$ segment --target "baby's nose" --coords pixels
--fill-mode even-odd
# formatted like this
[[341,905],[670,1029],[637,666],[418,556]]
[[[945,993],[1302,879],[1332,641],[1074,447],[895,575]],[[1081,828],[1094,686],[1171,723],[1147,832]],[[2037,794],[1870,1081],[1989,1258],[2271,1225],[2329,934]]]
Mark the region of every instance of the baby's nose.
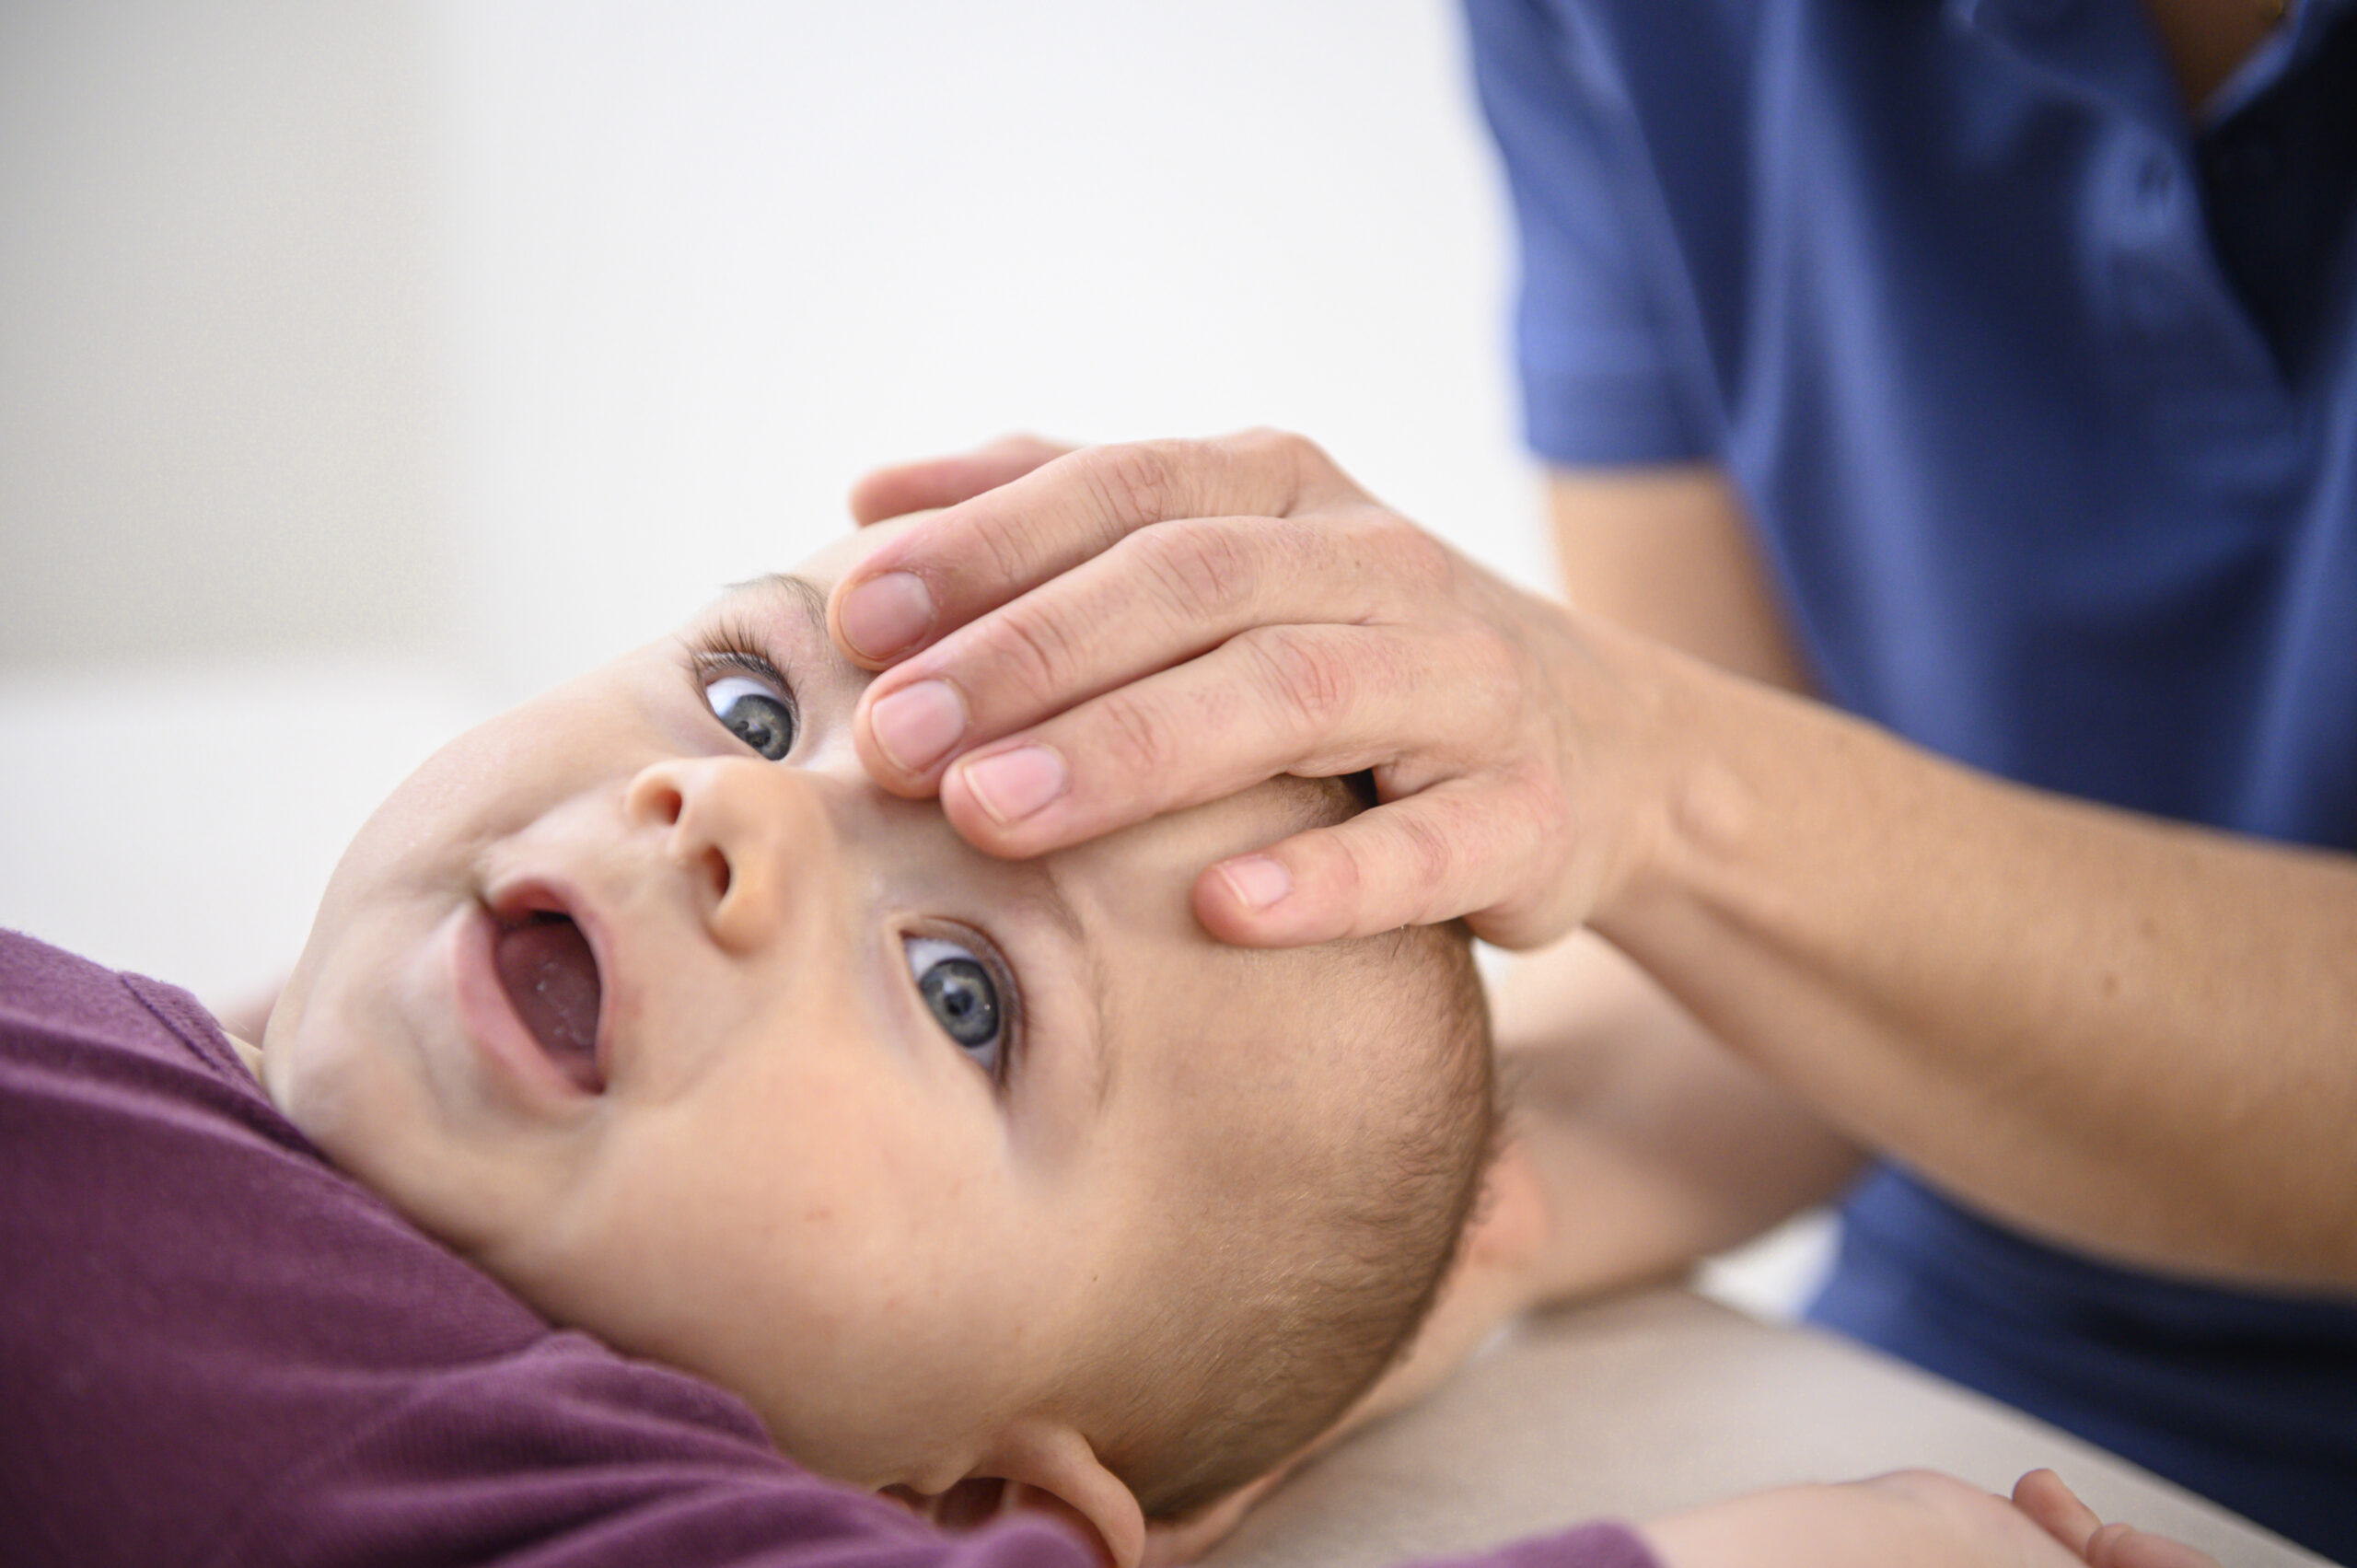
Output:
[[813,781],[768,761],[731,758],[671,759],[645,768],[633,779],[624,795],[624,811],[630,822],[663,833],[665,856],[688,878],[690,896],[716,943],[730,953],[748,954],[773,944],[792,920],[797,887],[816,897],[827,883],[833,835]]

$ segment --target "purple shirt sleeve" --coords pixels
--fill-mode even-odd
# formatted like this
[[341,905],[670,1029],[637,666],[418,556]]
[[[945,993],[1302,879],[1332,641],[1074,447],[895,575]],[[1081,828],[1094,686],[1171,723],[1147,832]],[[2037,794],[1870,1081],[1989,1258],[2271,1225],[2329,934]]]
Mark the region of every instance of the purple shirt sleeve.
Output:
[[[333,1168],[271,1106],[209,1018],[185,993],[106,970],[20,936],[0,932],[0,1512],[10,1564],[529,1564],[532,1568],[949,1567],[1095,1568],[1094,1547],[1044,1516],[1016,1516],[968,1536],[945,1537],[888,1502],[814,1478],[775,1452],[749,1408],[715,1388],[556,1329]],[[1490,1562],[1519,1567],[1620,1568],[1645,1561],[1592,1531],[1514,1549]]]
[[1617,1521],[1596,1521],[1556,1533],[1525,1539],[1476,1555],[1421,1565],[1421,1568],[1662,1568],[1644,1542],[1630,1527]]

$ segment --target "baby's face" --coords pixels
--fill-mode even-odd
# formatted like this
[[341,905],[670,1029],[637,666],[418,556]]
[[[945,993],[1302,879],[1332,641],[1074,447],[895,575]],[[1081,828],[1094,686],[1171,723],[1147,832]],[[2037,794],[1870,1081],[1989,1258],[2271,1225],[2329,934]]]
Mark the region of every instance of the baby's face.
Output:
[[433,759],[371,819],[341,864],[267,1036],[264,1077],[273,1099],[331,1158],[553,1318],[714,1378],[749,1398],[788,1453],[846,1481],[935,1490],[991,1465],[994,1434],[1072,1395],[1074,1367],[1120,1368],[1120,1326],[1152,1305],[1158,1272],[1184,1262],[1157,1213],[1210,1139],[1329,1135],[1348,1121],[1353,1064],[1283,1024],[1338,1005],[1322,955],[1251,952],[1211,943],[1189,913],[1188,887],[1203,865],[1304,825],[1298,801],[1269,787],[1028,864],[991,860],[955,837],[936,807],[875,790],[855,760],[847,726],[865,678],[832,653],[819,611],[846,547],[804,575],[740,588],[676,639],[633,654],[467,734]]

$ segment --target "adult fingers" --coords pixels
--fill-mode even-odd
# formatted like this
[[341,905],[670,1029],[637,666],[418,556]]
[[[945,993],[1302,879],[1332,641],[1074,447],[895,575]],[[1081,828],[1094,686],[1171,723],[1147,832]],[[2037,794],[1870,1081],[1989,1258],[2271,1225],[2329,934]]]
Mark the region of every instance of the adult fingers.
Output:
[[862,527],[916,511],[947,507],[1010,482],[1074,448],[1028,435],[1008,435],[969,452],[927,459],[871,470],[853,484],[849,504],[855,522]]
[[2115,1527],[2120,1532],[2110,1544],[2108,1562],[2091,1557],[2093,1568],[2222,1568],[2215,1557],[2171,1539],[2121,1525]]
[[1262,431],[1206,441],[1167,441],[1088,448],[1064,456],[956,505],[882,546],[836,586],[830,599],[830,621],[837,641],[853,662],[877,669],[1096,555],[1137,528],[1177,518],[1229,516],[1287,516],[1356,492],[1320,451],[1301,438]]
[[1128,682],[1176,666],[1255,626],[1406,619],[1396,575],[1378,568],[1386,531],[1441,549],[1402,523],[1387,530],[1347,521],[1207,518],[1174,522],[1141,531],[884,673],[864,694],[854,719],[854,739],[870,774],[886,788],[912,796],[931,792],[937,772],[957,754],[1050,717]]
[[979,748],[950,765],[939,784],[943,809],[960,835],[987,853],[1017,858],[1075,843],[1167,811],[1223,797],[1282,772],[1329,777],[1382,764],[1418,784],[1495,750],[1499,709],[1463,696],[1458,638],[1419,628],[1286,625],[1251,628],[1195,660],[1113,690],[1002,743]]
[[2022,1476],[2013,1493],[2013,1503],[2059,1542],[2084,1558],[2088,1540],[2102,1525],[2101,1517],[2081,1502],[2053,1469],[2037,1469]]
[[1541,804],[1533,793],[1507,780],[1454,779],[1425,791],[1378,806],[1336,826],[1299,833],[1257,853],[1209,867],[1195,882],[1192,902],[1198,920],[1214,937],[1241,946],[1298,946],[1461,917],[1512,899],[1547,854],[1550,838]]
[[2123,1522],[2105,1524],[2049,1469],[2025,1474],[2014,1489],[2014,1503],[2029,1517],[2093,1568],[2219,1568],[2214,1557],[2177,1541],[2136,1528]]

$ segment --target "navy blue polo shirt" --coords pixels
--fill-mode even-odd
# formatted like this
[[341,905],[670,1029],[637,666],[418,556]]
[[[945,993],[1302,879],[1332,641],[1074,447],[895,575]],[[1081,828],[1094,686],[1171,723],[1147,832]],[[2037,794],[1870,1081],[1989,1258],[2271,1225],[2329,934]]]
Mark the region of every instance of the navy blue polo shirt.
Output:
[[[2357,850],[2357,0],[2295,0],[2290,17],[2198,114],[2188,113],[2139,0],[1467,0],[1478,82],[1506,168],[1521,240],[1516,342],[1532,447],[1562,466],[1715,460],[1740,489],[1802,651],[1829,699],[1946,755],[2027,784],[2247,833]],[[1816,1316],[2083,1434],[2344,1561],[2357,1562],[2357,1305],[2220,1291],[2096,1265],[1995,1227],[1888,1167],[1851,1196],[1841,1260]]]

